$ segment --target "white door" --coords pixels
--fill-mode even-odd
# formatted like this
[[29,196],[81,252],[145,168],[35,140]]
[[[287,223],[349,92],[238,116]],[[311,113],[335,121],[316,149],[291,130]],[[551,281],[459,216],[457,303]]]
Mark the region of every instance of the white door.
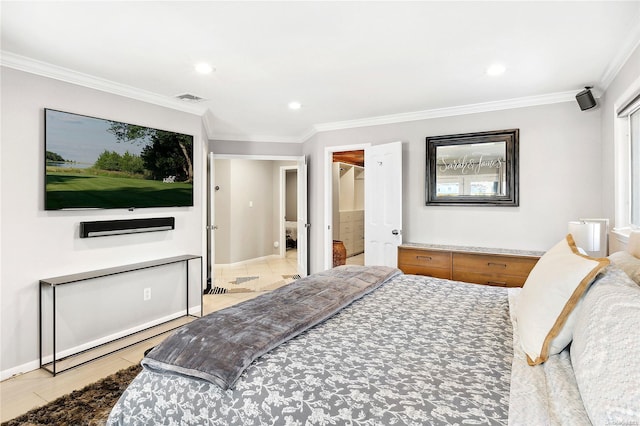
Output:
[[402,142],[394,142],[386,144],[378,145],[365,148],[365,265],[383,265],[397,267],[397,248],[402,242]]
[[207,263],[207,286],[204,293],[208,293],[214,286],[215,281],[214,276],[215,266],[215,236],[214,232],[215,228],[214,200],[215,188],[215,175],[214,170],[215,160],[213,151],[208,153],[208,177],[207,196],[209,200],[208,205],[207,230],[207,246],[208,250]]
[[297,270],[299,275],[303,277],[308,275],[308,234],[309,230],[307,206],[307,190],[308,186],[307,175],[307,158],[303,157],[298,161],[297,178],[297,219],[298,223],[297,228]]

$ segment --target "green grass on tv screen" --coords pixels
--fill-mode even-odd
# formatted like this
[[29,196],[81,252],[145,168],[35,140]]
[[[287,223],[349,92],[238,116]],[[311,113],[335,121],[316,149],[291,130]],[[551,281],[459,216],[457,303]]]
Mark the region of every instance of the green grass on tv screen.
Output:
[[96,208],[102,209],[113,208],[177,207],[176,206],[193,206],[193,184],[186,182],[165,183],[161,181],[129,177],[92,175],[81,170],[65,171],[53,171],[47,170],[46,181],[46,195],[45,210]]

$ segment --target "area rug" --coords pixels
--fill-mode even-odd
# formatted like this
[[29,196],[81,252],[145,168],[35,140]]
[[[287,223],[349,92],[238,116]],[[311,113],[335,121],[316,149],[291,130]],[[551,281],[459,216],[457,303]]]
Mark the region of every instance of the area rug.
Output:
[[12,420],[2,423],[2,426],[19,426],[60,425],[87,426],[105,426],[110,411],[133,378],[141,371],[142,367],[138,365],[133,365],[101,380],[57,399],[46,405],[32,410]]

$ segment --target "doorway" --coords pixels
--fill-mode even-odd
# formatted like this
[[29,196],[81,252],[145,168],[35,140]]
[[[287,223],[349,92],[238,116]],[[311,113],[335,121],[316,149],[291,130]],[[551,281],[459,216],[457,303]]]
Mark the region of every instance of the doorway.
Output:
[[284,213],[280,215],[280,241],[284,242],[280,247],[280,255],[284,257],[292,257],[297,255],[297,245],[298,235],[297,237],[298,207],[297,195],[298,175],[297,166],[280,166],[280,184],[281,204],[280,211]]
[[331,236],[330,245],[332,266],[344,264],[364,265],[365,251],[365,178],[364,149],[333,150],[330,155],[331,163],[331,184],[330,188],[331,212]]
[[326,230],[324,234],[324,265],[325,269],[333,268],[333,230],[335,225],[340,223],[333,219],[334,211],[333,206],[339,201],[334,201],[336,194],[333,190],[333,154],[337,152],[364,150],[366,174],[364,197],[365,256],[364,265],[378,265],[397,266],[397,248],[402,242],[402,182],[403,178],[402,151],[402,142],[397,141],[374,145],[368,144],[325,148],[325,218]]
[[[231,292],[266,291],[287,284],[298,277],[299,262],[298,249],[287,250],[286,230],[295,227],[299,223],[287,224],[288,214],[294,222],[299,219],[306,221],[306,184],[298,183],[301,178],[298,168],[307,164],[298,157],[212,156],[210,158],[210,172],[212,176],[210,196],[210,257],[213,261],[210,270],[210,282],[208,293],[219,294]],[[304,216],[298,215],[300,200],[297,189],[305,191],[302,198],[305,203]],[[288,233],[292,238],[296,236],[296,247],[299,233],[297,229]],[[284,212],[288,205],[296,212],[292,215]],[[294,184],[286,184],[287,174]],[[287,186],[295,191],[287,196]]]

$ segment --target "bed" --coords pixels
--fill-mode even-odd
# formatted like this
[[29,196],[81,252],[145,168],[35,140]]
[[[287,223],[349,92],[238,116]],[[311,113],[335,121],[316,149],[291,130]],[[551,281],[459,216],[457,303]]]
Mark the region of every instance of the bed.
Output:
[[[544,337],[543,354],[527,349],[532,334],[521,325],[528,323],[525,306],[546,291],[546,300],[563,285],[556,283],[535,295],[535,279],[523,289],[507,289],[404,274],[396,270],[381,271],[384,279],[367,288],[359,287],[350,301],[336,303],[322,291],[310,298],[300,297],[309,303],[289,316],[303,315],[307,309],[319,304],[317,297],[326,298],[331,310],[325,317],[304,318],[305,327],[299,330],[286,329],[287,338],[270,338],[269,346],[241,356],[243,367],[220,382],[220,375],[192,371],[224,357],[225,344],[200,336],[176,333],[172,343],[163,342],[143,360],[144,370],[134,379],[111,412],[108,425],[178,424],[187,425],[414,425],[437,424],[540,425],[640,424],[640,371],[634,361],[640,348],[640,286],[630,277],[640,269],[640,260],[628,253],[616,259],[593,260],[578,254],[570,236],[559,243],[561,255],[544,256],[531,274],[548,281],[549,270],[573,262],[571,269],[588,269],[568,295],[560,316],[565,316],[560,333],[552,320],[552,338]],[[287,309],[287,300],[315,277],[320,280],[319,288],[333,280],[343,283],[372,273],[368,267],[344,266],[299,280],[291,294],[279,293],[290,286],[268,293],[281,301],[276,311]],[[242,308],[269,310],[261,303],[273,303],[261,296],[226,312],[227,320],[242,322]],[[197,329],[217,328],[225,315],[225,310],[208,315],[210,323]],[[570,327],[569,343],[558,342],[564,336]],[[255,328],[253,324],[241,324],[242,330]],[[568,303],[575,306],[566,313]],[[564,277],[572,273],[558,272]]]
[[297,248],[297,229],[298,223],[295,221],[285,221],[285,231],[286,245],[286,249],[292,249]]

